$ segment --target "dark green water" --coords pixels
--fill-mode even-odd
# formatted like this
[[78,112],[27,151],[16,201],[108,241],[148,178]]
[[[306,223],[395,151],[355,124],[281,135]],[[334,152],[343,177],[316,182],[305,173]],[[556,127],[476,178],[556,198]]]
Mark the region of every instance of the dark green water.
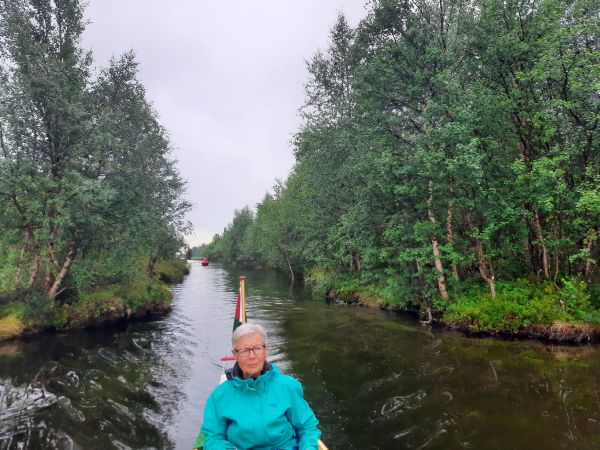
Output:
[[[292,289],[285,278],[277,274],[248,272],[248,320],[263,324],[269,332],[269,359],[303,382],[306,396],[321,421],[325,441],[331,449],[568,449],[600,449],[600,350],[595,347],[556,347],[533,342],[467,338],[459,334],[422,328],[411,319],[368,309],[326,305],[298,287]],[[192,262],[192,272],[181,285],[174,286],[174,310],[165,317],[109,329],[39,337],[31,340],[0,344],[0,449],[52,448],[65,449],[190,449],[201,422],[203,405],[220,376],[219,359],[230,347],[229,341],[239,273],[229,272],[216,265],[205,268]]]

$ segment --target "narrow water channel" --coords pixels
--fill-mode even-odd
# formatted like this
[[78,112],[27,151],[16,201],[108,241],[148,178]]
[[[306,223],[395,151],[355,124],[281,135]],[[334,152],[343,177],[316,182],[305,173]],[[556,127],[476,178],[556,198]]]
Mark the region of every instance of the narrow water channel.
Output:
[[[247,272],[248,319],[266,326],[269,333],[269,359],[302,381],[306,396],[321,422],[325,440],[331,449],[529,449],[600,449],[600,349],[596,347],[557,347],[534,342],[468,338],[455,333],[421,327],[410,318],[363,308],[328,306],[298,286],[290,287],[286,277],[270,272]],[[190,274],[181,285],[174,285],[174,310],[166,316],[107,329],[45,335],[28,340],[0,344],[0,449],[190,449],[202,419],[202,408],[219,375],[219,359],[230,347],[229,340],[239,274],[216,265],[205,268],[193,261]]]

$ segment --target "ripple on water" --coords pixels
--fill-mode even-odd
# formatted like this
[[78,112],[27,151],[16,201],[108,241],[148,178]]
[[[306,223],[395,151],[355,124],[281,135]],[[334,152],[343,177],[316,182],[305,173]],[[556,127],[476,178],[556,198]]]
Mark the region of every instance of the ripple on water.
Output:
[[[449,428],[453,425],[454,421],[448,416],[442,413],[442,417],[436,420],[427,421],[428,423],[414,430],[414,432],[404,437],[403,445],[407,448],[425,449],[430,448],[447,448],[451,446],[451,444],[448,440],[449,434]],[[460,447],[467,448],[469,447],[467,442],[462,442]]]
[[14,386],[9,380],[0,380],[0,435],[5,427],[9,429],[11,424],[20,422],[25,418],[34,415],[38,410],[46,408],[54,404],[58,401],[59,397],[43,388],[32,387],[30,384],[26,387],[22,387]]
[[413,393],[401,396],[395,396],[384,402],[379,411],[379,417],[374,418],[374,421],[384,419],[389,419],[405,412],[413,410],[421,406],[427,395],[425,390],[421,389]]
[[130,447],[118,440],[114,439],[110,441],[114,447],[119,450],[131,450],[131,447]]
[[128,419],[131,423],[135,421],[135,416],[128,407],[111,399],[106,400],[112,407],[114,411],[122,416],[120,420],[124,417]]
[[[29,384],[25,387],[15,386],[8,380],[0,380],[0,449],[26,448],[34,432],[43,433],[45,429],[35,423],[34,417],[40,412],[58,403],[60,397],[48,391],[42,387],[34,387]],[[54,448],[70,448],[58,445]]]
[[108,364],[115,368],[120,368],[125,369],[128,365],[126,359],[116,353],[112,351],[107,348],[100,348],[97,353],[101,358],[105,360]]
[[81,423],[85,422],[86,418],[83,412],[79,409],[73,406],[71,400],[65,397],[60,397],[58,403],[62,410],[66,412],[70,418],[76,422]]
[[146,336],[137,336],[139,337],[135,337],[131,340],[135,347],[141,351],[150,350],[151,342]]
[[388,376],[371,381],[363,384],[360,388],[358,392],[358,396],[367,396],[372,395],[373,391],[383,388],[387,387],[388,384],[393,383],[397,380],[403,376],[403,371],[394,372]]

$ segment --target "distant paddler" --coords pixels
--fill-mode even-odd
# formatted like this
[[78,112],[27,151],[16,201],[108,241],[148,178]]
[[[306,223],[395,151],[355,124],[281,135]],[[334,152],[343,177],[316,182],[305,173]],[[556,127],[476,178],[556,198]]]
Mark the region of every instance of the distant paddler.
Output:
[[206,267],[207,265],[208,267],[209,262],[207,258],[205,256],[201,261],[201,265]]

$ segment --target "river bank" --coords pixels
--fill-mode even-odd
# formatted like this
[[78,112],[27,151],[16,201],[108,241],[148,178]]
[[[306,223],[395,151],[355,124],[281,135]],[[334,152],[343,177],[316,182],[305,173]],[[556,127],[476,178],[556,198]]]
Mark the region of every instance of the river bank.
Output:
[[[446,321],[439,312],[432,314],[431,320],[419,320],[423,325],[432,325],[460,332],[472,337],[482,337],[495,336],[505,338],[530,339],[536,339],[544,342],[560,344],[600,344],[600,327],[582,323],[557,322],[550,324],[535,324],[528,326],[521,326],[516,329],[501,329],[481,330],[471,322],[464,322]],[[334,294],[328,296],[329,302],[338,305],[365,307],[378,309],[399,314],[409,315],[421,319],[419,310],[410,309],[387,303],[382,300],[373,301],[373,298],[363,299],[360,293],[356,293],[354,297],[348,300],[341,299]]]
[[0,342],[33,335],[47,331],[62,331],[102,326],[155,314],[163,314],[170,311],[173,297],[169,284],[180,282],[190,272],[187,263],[181,260],[172,260],[158,263],[153,277],[133,280],[100,287],[92,292],[83,293],[80,297],[63,301],[51,301],[46,298],[27,297],[24,301],[14,301],[0,307]]
[[285,274],[267,270],[235,269],[211,262],[208,269],[193,261],[183,283],[174,285],[172,312],[147,320],[134,320],[118,326],[61,333],[48,333],[34,339],[22,339],[0,344],[0,424],[0,448],[190,449],[202,422],[203,407],[221,371],[218,361],[228,351],[240,275],[246,275],[247,313],[251,321],[265,327],[269,337],[269,359],[303,382],[305,396],[321,423],[323,435],[330,448],[395,450],[399,448],[445,449],[484,448],[530,449],[535,441],[535,448],[600,448],[600,412],[597,393],[600,374],[600,346],[570,346],[548,345],[532,340],[475,339],[438,327],[421,327],[414,318],[363,307],[331,307],[297,283],[292,286]]
[[305,281],[319,295],[324,295],[327,303],[339,305],[347,305],[379,309],[394,313],[411,315],[422,323],[457,331],[473,337],[497,336],[503,338],[534,339],[550,343],[571,344],[583,344],[600,343],[600,311],[596,308],[588,287],[582,280],[563,280],[562,286],[548,283],[543,284],[522,280],[501,284],[497,296],[493,297],[483,290],[475,290],[447,301],[417,303],[393,298],[388,291],[372,286],[363,286],[359,289],[355,279],[349,281],[348,277],[324,276],[318,272],[312,272]]

